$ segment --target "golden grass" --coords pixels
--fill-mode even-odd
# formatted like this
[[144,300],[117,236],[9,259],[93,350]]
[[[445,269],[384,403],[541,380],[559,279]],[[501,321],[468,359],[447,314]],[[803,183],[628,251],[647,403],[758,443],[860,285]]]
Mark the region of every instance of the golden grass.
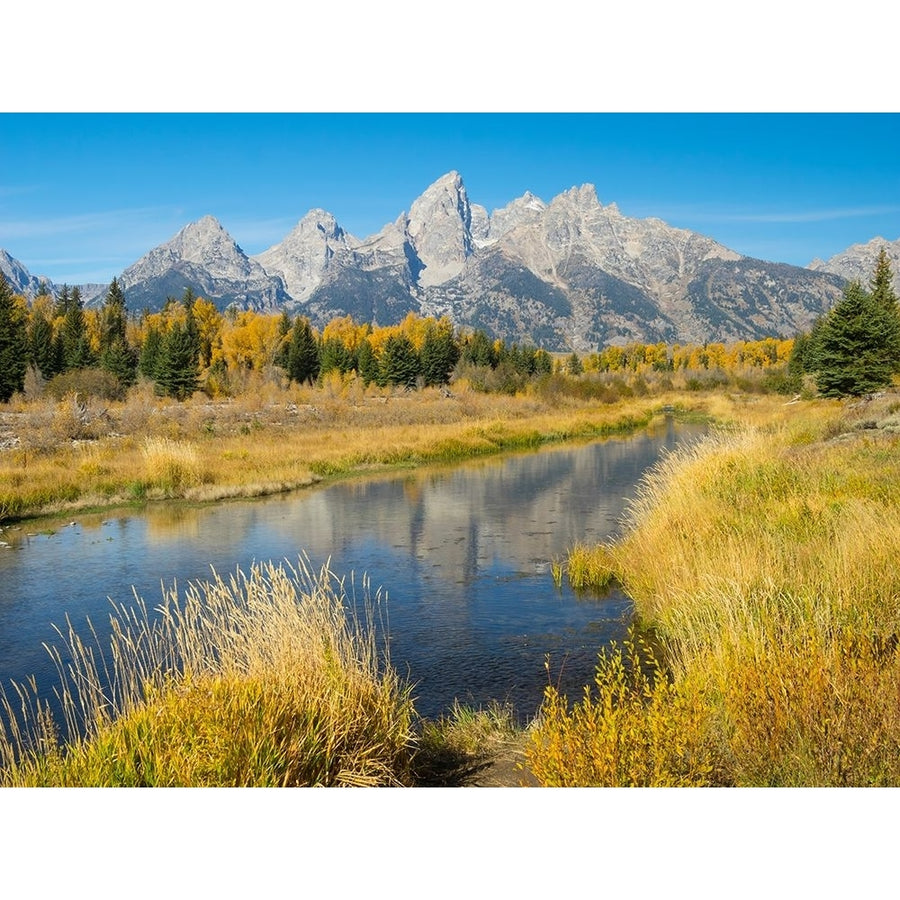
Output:
[[[236,786],[383,785],[406,783],[413,738],[410,692],[377,649],[373,621],[357,616],[342,583],[326,569],[314,574],[303,561],[298,567],[268,565],[191,587],[181,599],[174,589],[166,594],[160,618],[150,618],[143,603],[115,611],[111,643],[105,650],[96,642],[84,642],[69,626],[64,651],[56,650],[67,734],[82,736],[60,745],[56,727],[27,686],[17,687],[18,703],[3,698],[7,720],[13,723],[0,737],[1,783],[18,786]],[[377,599],[366,608],[370,617],[376,613]]]
[[159,488],[168,494],[183,494],[189,489],[204,483],[209,477],[201,455],[196,445],[189,442],[172,440],[168,438],[150,437],[144,441],[141,449],[144,465],[142,474],[148,484]]
[[[629,514],[630,528],[620,542],[591,551],[580,547],[568,563],[571,570],[615,575],[633,599],[642,623],[659,643],[674,695],[659,697],[639,684],[613,703],[585,697],[570,710],[549,694],[546,724],[532,748],[532,765],[547,770],[548,784],[564,776],[549,766],[547,754],[558,761],[562,737],[584,750],[566,777],[592,779],[591,783],[659,783],[667,771],[674,779],[686,774],[677,764],[661,770],[651,758],[636,764],[637,753],[668,715],[688,744],[690,782],[747,785],[900,785],[900,567],[900,438],[886,429],[853,430],[853,413],[840,403],[786,405],[764,425],[749,415],[742,426],[717,432],[701,443],[666,457],[645,480]],[[591,745],[619,720],[618,704],[638,718],[627,747],[615,751],[630,761],[623,770],[595,772],[607,744]],[[595,690],[608,699],[610,679],[621,659],[601,665]],[[694,718],[684,722],[685,704]]]
[[[20,518],[159,499],[215,500],[235,496],[260,496],[306,486],[315,481],[383,468],[448,462],[505,451],[534,448],[543,443],[598,437],[645,426],[667,402],[679,402],[667,396],[609,403],[563,398],[542,399],[529,394],[513,397],[481,394],[459,388],[450,398],[435,390],[393,394],[352,381],[339,390],[330,381],[322,388],[296,387],[278,392],[270,385],[266,395],[235,401],[211,403],[196,399],[183,404],[148,396],[138,388],[130,401],[107,406],[91,425],[97,436],[87,442],[53,439],[52,418],[57,409],[43,401],[16,407],[16,426],[22,436],[20,448],[0,453],[0,518]],[[683,402],[695,410],[703,407],[704,398],[692,395]]]

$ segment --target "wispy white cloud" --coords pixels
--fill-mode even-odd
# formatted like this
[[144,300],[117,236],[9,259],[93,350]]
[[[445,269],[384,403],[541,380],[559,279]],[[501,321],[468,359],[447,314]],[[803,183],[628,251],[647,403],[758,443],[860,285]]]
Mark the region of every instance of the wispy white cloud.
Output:
[[173,211],[156,207],[145,207],[103,211],[66,216],[31,218],[6,219],[0,218],[0,242],[15,239],[47,238],[78,233],[100,232],[112,229],[119,229],[140,223],[144,224],[154,217],[171,217]]
[[886,205],[822,209],[813,209],[753,212],[730,212],[691,208],[671,209],[659,217],[675,219],[680,218],[698,222],[718,224],[727,223],[793,224],[825,222],[885,215],[894,215],[900,212],[900,206],[890,206]]
[[785,224],[796,223],[833,221],[856,218],[864,218],[873,216],[897,214],[900,210],[900,206],[873,206],[863,207],[797,211],[745,214],[737,214],[721,219],[723,221],[773,223]]

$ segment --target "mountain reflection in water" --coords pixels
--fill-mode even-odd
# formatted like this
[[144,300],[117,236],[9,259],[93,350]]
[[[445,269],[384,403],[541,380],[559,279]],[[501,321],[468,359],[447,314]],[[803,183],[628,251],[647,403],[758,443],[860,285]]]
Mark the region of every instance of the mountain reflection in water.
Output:
[[574,698],[591,679],[600,647],[625,636],[632,615],[629,600],[616,590],[602,598],[577,597],[568,586],[554,587],[549,565],[577,541],[598,542],[618,533],[626,501],[634,495],[639,478],[664,450],[702,433],[702,427],[667,423],[631,437],[374,478],[354,480],[268,499],[191,508],[184,505],[156,506],[139,515],[76,516],[75,524],[55,524],[52,533],[29,534],[27,525],[3,532],[11,548],[0,551],[0,677],[4,686],[36,674],[40,690],[49,696],[58,678],[41,643],[60,644],[51,622],[63,626],[67,612],[79,633],[87,615],[100,632],[111,611],[109,601],[130,604],[134,589],[152,608],[162,600],[161,585],[207,579],[211,566],[221,575],[267,560],[294,562],[304,552],[316,568],[330,559],[332,571],[360,585],[365,574],[373,592],[382,588],[390,633],[390,655],[394,666],[414,683],[417,711],[430,718],[450,709],[454,699],[479,706],[493,699],[512,702],[523,721],[535,714],[548,679],[544,658],[549,654],[551,680]]

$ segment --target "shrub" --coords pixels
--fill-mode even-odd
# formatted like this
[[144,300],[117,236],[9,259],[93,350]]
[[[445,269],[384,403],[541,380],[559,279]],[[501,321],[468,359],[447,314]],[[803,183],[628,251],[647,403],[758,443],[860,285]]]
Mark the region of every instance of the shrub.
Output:
[[547,687],[537,726],[533,731],[526,753],[526,762],[541,785],[555,787],[578,786],[705,786],[717,779],[715,740],[709,727],[709,716],[700,699],[667,679],[663,670],[647,646],[631,638],[622,648],[614,644],[600,655],[593,687],[586,687],[582,699],[573,705],[552,686]]
[[762,388],[766,391],[786,395],[799,394],[803,386],[803,376],[801,372],[791,373],[786,368],[768,369],[763,375],[761,381]]
[[45,384],[44,393],[59,401],[70,395],[76,395],[81,398],[93,398],[110,401],[122,399],[125,394],[125,389],[114,374],[101,368],[79,368],[55,376]]

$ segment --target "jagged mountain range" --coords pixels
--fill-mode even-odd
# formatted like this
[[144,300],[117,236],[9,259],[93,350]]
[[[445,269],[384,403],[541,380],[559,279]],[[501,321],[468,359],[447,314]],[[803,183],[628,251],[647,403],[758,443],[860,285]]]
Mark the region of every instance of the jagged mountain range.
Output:
[[[592,184],[573,188],[545,202],[529,192],[492,213],[470,201],[460,174],[451,171],[432,184],[394,221],[364,240],[349,235],[325,209],[311,209],[279,244],[249,257],[211,215],[196,221],[128,267],[119,278],[130,309],[159,308],[169,296],[180,296],[187,285],[222,309],[229,306],[307,314],[317,326],[341,314],[381,325],[396,323],[409,312],[449,317],[459,326],[483,328],[494,336],[556,350],[585,350],[633,340],[679,342],[727,341],[793,334],[804,329],[839,298],[846,278],[870,278],[877,254],[883,245],[900,271],[900,241],[875,240],[849,248],[826,262],[817,259],[806,268],[746,257],[698,233],[673,227],[656,218],[639,219],[623,216],[614,204],[602,205]],[[16,290],[32,295],[39,281],[4,251],[0,251],[0,267]],[[106,286],[90,285],[81,289],[86,302],[99,302]]]

